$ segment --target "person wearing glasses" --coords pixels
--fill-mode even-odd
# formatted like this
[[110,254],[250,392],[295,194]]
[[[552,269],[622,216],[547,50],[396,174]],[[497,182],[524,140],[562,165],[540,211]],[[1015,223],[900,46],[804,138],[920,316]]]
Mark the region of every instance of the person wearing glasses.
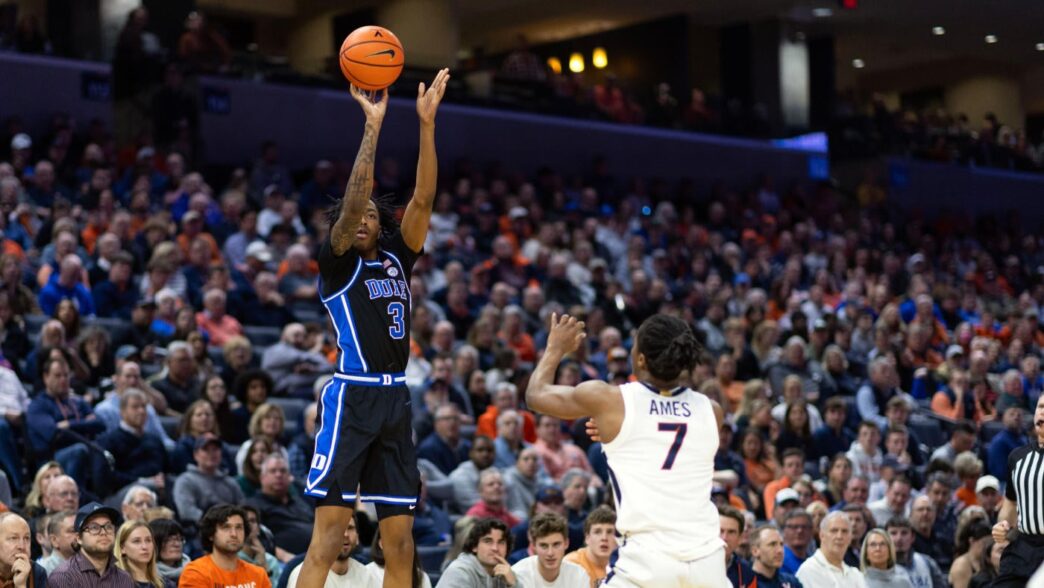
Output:
[[784,559],[781,570],[788,574],[795,575],[800,567],[808,558],[811,554],[810,546],[812,538],[812,516],[801,509],[794,509],[787,515],[783,525]]
[[869,530],[862,543],[860,568],[863,573],[867,588],[910,587],[914,586],[908,573],[902,566],[897,565],[896,550],[889,533],[879,528]]
[[56,569],[48,578],[48,588],[77,588],[106,586],[104,588],[135,588],[135,582],[128,573],[118,567],[113,556],[116,528],[121,523],[119,511],[93,501],[79,509],[76,514],[75,526],[78,536],[79,548],[76,554]]

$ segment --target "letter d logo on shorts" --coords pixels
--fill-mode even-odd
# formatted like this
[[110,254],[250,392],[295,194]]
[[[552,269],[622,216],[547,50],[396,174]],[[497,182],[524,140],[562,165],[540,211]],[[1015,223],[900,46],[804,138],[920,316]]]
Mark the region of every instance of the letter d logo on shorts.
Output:
[[393,383],[393,378],[391,374],[382,374],[381,380],[383,386],[389,386]]
[[324,455],[316,453],[313,457],[311,464],[311,469],[316,470],[322,470],[325,464],[327,459]]

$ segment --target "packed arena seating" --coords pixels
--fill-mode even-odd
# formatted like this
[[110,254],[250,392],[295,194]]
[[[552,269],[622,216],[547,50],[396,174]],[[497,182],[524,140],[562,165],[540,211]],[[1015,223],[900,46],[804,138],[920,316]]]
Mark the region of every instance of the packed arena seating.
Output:
[[[781,524],[789,552],[801,559],[818,534],[788,523],[803,508],[818,522],[828,508],[857,512],[868,528],[908,515],[917,539],[945,572],[955,559],[969,558],[968,528],[975,519],[994,520],[1006,476],[1004,456],[1024,438],[1024,418],[1044,389],[1040,366],[1044,259],[1039,236],[990,217],[923,219],[889,206],[881,188],[866,186],[854,200],[821,186],[779,193],[771,184],[755,182],[689,198],[662,186],[651,194],[640,180],[599,173],[576,177],[544,170],[535,178],[461,162],[444,168],[426,249],[413,275],[412,351],[407,380],[414,396],[414,426],[427,488],[414,529],[422,560],[434,579],[455,537],[452,522],[472,512],[498,511],[477,488],[480,471],[493,466],[504,472],[503,518],[516,525],[515,558],[525,556],[526,519],[537,511],[558,509],[581,538],[586,513],[606,499],[605,459],[579,423],[565,423],[525,411],[523,390],[544,343],[551,312],[568,312],[586,320],[587,343],[556,375],[563,384],[595,378],[624,383],[632,378],[627,355],[638,323],[657,312],[676,314],[692,324],[706,351],[690,385],[723,404],[728,415],[717,460],[715,501]],[[105,128],[73,128],[61,117],[47,134],[9,136],[0,153],[0,351],[1,506],[41,518],[71,493],[134,509],[140,484],[148,507],[168,507],[189,540],[184,553],[199,554],[194,522],[213,501],[240,501],[259,508],[274,579],[287,556],[302,553],[311,533],[310,504],[299,491],[312,457],[316,392],[335,367],[335,335],[317,299],[315,251],[329,231],[326,209],[342,195],[348,168],[325,160],[299,174],[280,165],[276,152],[232,173],[189,168],[177,153],[159,153],[149,146],[118,155]],[[406,198],[412,185],[404,163],[379,168],[376,189]],[[263,468],[272,453],[287,457],[294,484]],[[221,468],[198,457],[212,440],[222,445]],[[59,493],[51,480],[60,470],[72,476],[76,487]],[[375,524],[360,516],[362,543],[368,546]],[[270,493],[283,493],[286,507],[267,508]],[[72,388],[71,404],[54,403]]]

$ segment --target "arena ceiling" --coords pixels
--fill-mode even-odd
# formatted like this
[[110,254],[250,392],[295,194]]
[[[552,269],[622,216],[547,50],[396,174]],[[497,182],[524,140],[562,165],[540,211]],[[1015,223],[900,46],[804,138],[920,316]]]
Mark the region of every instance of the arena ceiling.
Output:
[[[578,37],[675,14],[691,14],[695,24],[716,27],[733,23],[779,18],[793,24],[794,29],[810,35],[829,34],[835,35],[838,62],[849,63],[856,57],[863,59],[869,72],[941,62],[958,63],[963,60],[1020,68],[1044,66],[1044,52],[1035,49],[1044,39],[1044,0],[859,0],[855,10],[841,9],[839,0],[407,0],[421,9],[426,1],[449,1],[459,16],[463,47],[483,46],[493,53],[513,48],[518,34],[523,33],[535,44]],[[312,11],[351,10],[374,5],[375,0],[196,0],[201,7],[279,18]],[[833,10],[828,18],[813,15],[816,8]],[[932,35],[932,27],[944,26],[946,35]],[[997,43],[986,44],[985,35],[996,35]]]
[[[492,51],[511,47],[518,33],[524,33],[535,44],[572,38],[674,14],[689,13],[696,23],[712,27],[739,22],[778,18],[794,23],[794,28],[810,35],[835,34],[838,62],[846,63],[857,57],[864,60],[868,71],[912,66],[923,63],[968,59],[1030,67],[1044,65],[1044,51],[1038,51],[1035,44],[1044,42],[1044,2],[1037,0],[859,0],[856,10],[842,10],[837,0],[513,0],[455,0],[459,10],[464,46],[484,45]],[[833,14],[827,17],[813,16],[815,8],[830,8]],[[945,36],[932,35],[932,27],[944,26]],[[986,44],[985,35],[996,35],[997,43]]]

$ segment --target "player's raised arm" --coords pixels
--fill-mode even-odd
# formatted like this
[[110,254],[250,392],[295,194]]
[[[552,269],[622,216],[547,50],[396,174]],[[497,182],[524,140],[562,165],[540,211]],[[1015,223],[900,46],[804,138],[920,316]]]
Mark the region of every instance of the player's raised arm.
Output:
[[386,88],[380,101],[374,102],[362,91],[353,85],[350,90],[353,98],[361,105],[366,118],[363,137],[344,196],[339,216],[332,228],[330,236],[333,253],[337,256],[342,255],[354,245],[361,220],[373,192],[374,164],[377,140],[388,102],[388,93]]
[[401,223],[401,232],[406,245],[415,252],[419,252],[423,246],[427,235],[434,202],[437,182],[437,160],[434,135],[435,129],[435,116],[450,77],[448,69],[441,69],[429,87],[420,82],[418,89],[417,110],[420,123],[420,143],[416,177],[416,187],[412,198],[408,204]]
[[546,348],[531,377],[526,392],[526,403],[531,410],[564,419],[574,419],[586,416],[595,416],[600,413],[608,396],[607,392],[614,386],[602,381],[586,381],[575,387],[554,384],[554,379],[558,366],[566,355],[575,351],[585,338],[584,323],[571,316],[552,314],[550,331]]

